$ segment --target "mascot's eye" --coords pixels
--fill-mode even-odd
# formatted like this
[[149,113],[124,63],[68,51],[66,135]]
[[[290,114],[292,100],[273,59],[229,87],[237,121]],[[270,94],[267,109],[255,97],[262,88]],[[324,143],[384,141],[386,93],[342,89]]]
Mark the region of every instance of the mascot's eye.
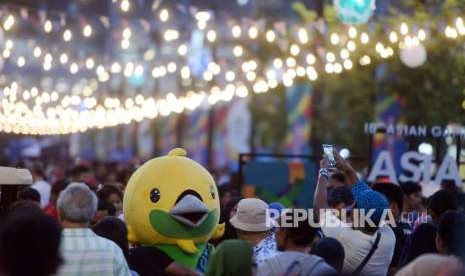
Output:
[[150,191],[150,200],[154,203],[158,202],[160,198],[160,193],[159,189],[155,188]]
[[214,200],[216,196],[214,187],[212,185],[210,188],[211,195]]

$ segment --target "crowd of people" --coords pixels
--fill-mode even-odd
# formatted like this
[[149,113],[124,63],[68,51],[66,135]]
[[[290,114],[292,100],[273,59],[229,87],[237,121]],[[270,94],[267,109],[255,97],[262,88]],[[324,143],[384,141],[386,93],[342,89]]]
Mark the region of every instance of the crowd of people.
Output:
[[[464,196],[460,188],[448,182],[443,183],[437,192],[425,199],[420,183],[409,182],[396,184],[380,177],[375,183],[367,183],[360,178],[349,162],[336,154],[336,165],[335,169],[324,158],[320,163],[314,197],[308,199],[313,208],[308,219],[302,219],[299,206],[284,206],[276,202],[266,202],[258,198],[241,198],[237,190],[226,184],[219,187],[221,208],[220,222],[226,224],[222,238],[210,240],[208,248],[213,248],[195,269],[185,267],[166,254],[155,253],[128,241],[128,234],[123,209],[123,196],[126,182],[138,164],[122,168],[85,165],[74,166],[71,170],[44,169],[38,162],[29,165],[34,184],[19,191],[17,201],[6,210],[0,226],[0,275],[14,276],[77,275],[139,275],[143,276],[162,275],[278,275],[391,275],[446,276],[465,275],[465,231]],[[371,223],[356,223],[368,217]],[[278,213],[278,217],[271,218],[270,213]],[[366,212],[369,216],[360,216],[360,211]]]

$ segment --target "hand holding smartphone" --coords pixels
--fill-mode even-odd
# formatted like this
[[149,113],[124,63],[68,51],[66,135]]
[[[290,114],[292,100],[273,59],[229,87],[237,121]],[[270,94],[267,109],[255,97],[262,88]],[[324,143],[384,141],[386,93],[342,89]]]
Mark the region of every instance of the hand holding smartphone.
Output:
[[336,167],[336,160],[334,154],[334,150],[333,145],[328,144],[324,144],[322,145],[323,149],[323,154],[324,158],[326,158],[330,167],[330,169],[335,169]]

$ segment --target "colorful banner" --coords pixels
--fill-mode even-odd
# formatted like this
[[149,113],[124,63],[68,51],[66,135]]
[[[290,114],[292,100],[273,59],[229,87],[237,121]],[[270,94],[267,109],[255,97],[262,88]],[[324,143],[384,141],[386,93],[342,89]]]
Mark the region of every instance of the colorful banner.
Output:
[[177,147],[177,140],[176,135],[177,131],[177,116],[173,114],[166,117],[161,117],[159,121],[158,129],[159,133],[159,150],[161,151],[161,155],[165,155],[173,148]]
[[[383,91],[382,85],[380,85],[380,90],[377,96],[375,110],[375,121],[384,122],[386,125],[402,123],[402,117],[403,107],[401,98],[397,95],[393,95],[387,91]],[[372,163],[378,156],[381,151],[388,151],[390,155],[393,159],[395,168],[397,173],[401,172],[400,161],[400,156],[406,151],[406,145],[403,138],[395,135],[386,135],[382,133],[374,134],[373,143]],[[377,69],[377,78],[379,79],[384,78],[384,74],[388,74],[386,66],[380,65]]]
[[298,84],[287,89],[286,95],[287,97],[287,116],[288,130],[285,142],[285,148],[288,154],[309,154],[310,152],[309,142],[311,131],[312,101],[312,87],[307,84]]
[[278,161],[274,162],[268,162],[252,161],[245,164],[243,168],[244,176],[243,197],[258,197],[268,202],[278,202],[287,207],[297,206],[306,207],[311,207],[313,204],[313,197],[315,186],[315,166],[313,162],[308,162],[304,163],[300,162],[287,163]]
[[215,106],[214,115],[214,129],[213,134],[212,155],[213,159],[212,165],[216,168],[223,168],[229,166],[229,159],[226,140],[227,132],[227,117],[229,110],[229,105],[225,104]]
[[191,158],[203,165],[207,164],[208,153],[207,150],[208,128],[208,117],[209,111],[206,109],[199,108],[190,113],[186,119],[187,123],[185,125],[186,128],[184,142],[184,146],[188,153],[190,158]]

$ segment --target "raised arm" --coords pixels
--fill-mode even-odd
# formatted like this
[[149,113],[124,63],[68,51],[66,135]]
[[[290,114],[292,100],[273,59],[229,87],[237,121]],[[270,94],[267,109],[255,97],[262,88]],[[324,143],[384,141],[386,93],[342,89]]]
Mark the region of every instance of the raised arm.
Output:
[[319,222],[319,216],[320,210],[326,208],[327,206],[327,187],[329,176],[328,166],[329,167],[327,160],[324,157],[320,162],[320,167],[318,175],[317,183],[314,195],[313,205],[314,209],[314,216],[317,222],[318,220]]
[[341,157],[339,153],[336,151],[334,151],[334,155],[336,160],[336,167],[346,175],[348,179],[348,183],[347,184],[350,188],[359,181],[358,177],[356,172],[349,163],[348,161]]

